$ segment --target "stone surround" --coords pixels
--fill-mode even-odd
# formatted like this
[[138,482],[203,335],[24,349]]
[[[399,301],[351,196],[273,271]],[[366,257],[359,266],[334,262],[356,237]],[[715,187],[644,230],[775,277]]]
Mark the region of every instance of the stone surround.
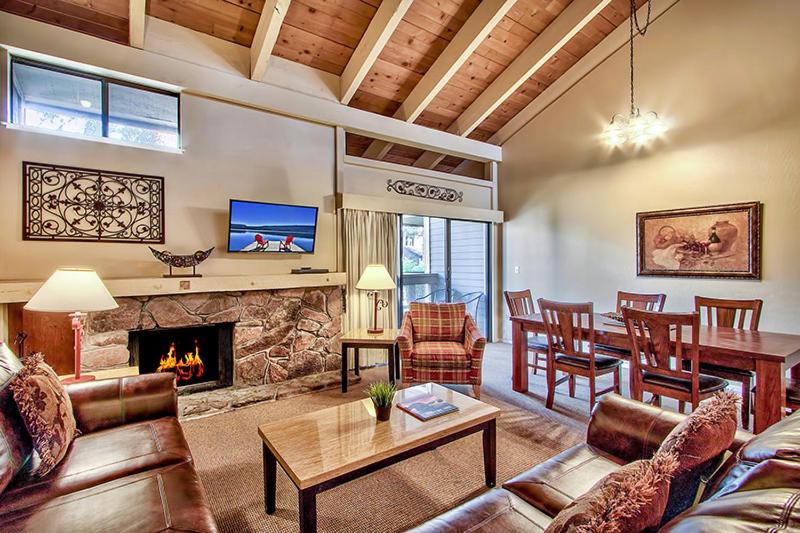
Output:
[[250,386],[279,383],[290,379],[339,369],[341,364],[341,349],[339,341],[342,319],[342,291],[340,287],[329,287],[249,291],[245,292],[216,292],[176,295],[116,298],[119,308],[110,311],[91,313],[87,317],[85,342],[82,354],[82,371],[93,371],[125,367],[129,364],[128,331],[233,322],[233,386]]

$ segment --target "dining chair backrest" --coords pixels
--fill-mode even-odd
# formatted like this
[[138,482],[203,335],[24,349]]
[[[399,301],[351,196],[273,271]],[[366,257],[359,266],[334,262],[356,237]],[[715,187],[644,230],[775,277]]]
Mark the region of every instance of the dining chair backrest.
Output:
[[635,293],[622,291],[618,291],[617,298],[616,312],[621,313],[622,306],[631,308],[662,312],[664,307],[667,294],[651,294]]
[[[645,371],[669,378],[691,379],[693,390],[699,390],[699,313],[664,313],[623,307],[622,312],[631,345],[631,374],[638,379]],[[683,361],[691,361],[690,370],[684,370]],[[674,331],[675,340],[674,345],[671,337]],[[684,326],[689,328],[688,337]]]
[[535,313],[534,303],[530,289],[524,289],[526,290],[514,291],[504,291],[504,295],[510,316],[517,316],[533,314]]
[[[763,302],[761,299],[744,300],[724,299],[695,296],[695,310],[706,317],[706,323],[711,326],[741,329],[758,330]],[[749,313],[749,322],[746,318]]]
[[582,303],[571,303],[551,301],[539,298],[538,302],[547,334],[549,347],[553,355],[561,354],[589,359],[593,368],[595,353],[595,337],[593,307],[592,302]]

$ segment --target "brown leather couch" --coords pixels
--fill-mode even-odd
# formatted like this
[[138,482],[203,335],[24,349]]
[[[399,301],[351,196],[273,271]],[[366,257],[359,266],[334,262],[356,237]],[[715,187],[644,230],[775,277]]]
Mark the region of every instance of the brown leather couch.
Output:
[[[593,411],[588,429],[586,442],[569,449],[507,482],[500,488],[492,490],[416,528],[414,533],[543,531],[565,506],[588,490],[598,481],[624,464],[653,455],[666,435],[686,416],[624,398],[614,393],[603,397]],[[662,527],[659,531],[674,533],[800,531],[800,413],[796,413],[757,436],[740,430],[729,450],[732,454],[724,462],[716,461],[713,467],[720,466],[707,481],[701,503],[692,506]]]
[[7,386],[21,366],[13,353],[0,343],[0,483],[12,476],[10,483],[0,494],[0,531],[51,531],[66,532],[135,531],[139,532],[166,531],[215,532],[217,528],[177,417],[177,396],[173,375],[156,374],[67,385],[67,389],[81,435],[75,439],[62,462],[43,479],[30,476],[38,460]]

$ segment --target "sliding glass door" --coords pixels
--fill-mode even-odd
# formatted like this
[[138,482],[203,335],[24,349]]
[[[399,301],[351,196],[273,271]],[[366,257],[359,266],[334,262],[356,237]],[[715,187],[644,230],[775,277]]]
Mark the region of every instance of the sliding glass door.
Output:
[[483,223],[403,214],[401,218],[401,254],[399,316],[408,309],[408,304],[413,301],[440,303],[447,302],[465,302],[468,312],[474,317],[481,332],[489,338],[491,331],[489,287],[490,283],[489,262],[489,223]]

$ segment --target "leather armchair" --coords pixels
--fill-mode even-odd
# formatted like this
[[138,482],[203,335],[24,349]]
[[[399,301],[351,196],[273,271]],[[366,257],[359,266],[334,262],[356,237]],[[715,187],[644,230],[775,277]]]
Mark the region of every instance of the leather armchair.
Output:
[[482,359],[486,343],[486,339],[480,332],[472,316],[467,314],[465,303],[439,304],[432,304],[412,302],[409,310],[404,316],[398,341],[402,363],[402,378],[405,383],[427,382],[431,381],[439,383],[472,385],[475,396],[480,399]]

